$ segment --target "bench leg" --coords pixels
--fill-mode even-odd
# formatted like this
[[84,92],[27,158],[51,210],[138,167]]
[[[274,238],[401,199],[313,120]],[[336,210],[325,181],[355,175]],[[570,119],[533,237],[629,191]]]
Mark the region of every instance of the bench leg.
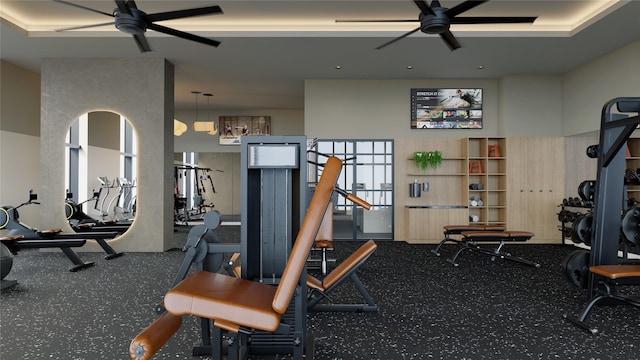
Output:
[[431,252],[435,254],[437,256],[441,256],[441,254],[439,251],[442,245],[443,245],[448,242],[459,243],[461,242],[459,241],[451,238],[449,233],[447,232],[444,233],[445,236],[443,240],[439,243],[435,249],[431,250]]
[[94,262],[86,262],[81,259],[71,248],[65,247],[61,247],[62,252],[71,260],[74,265],[74,266],[69,269],[69,271],[74,272],[90,267],[94,265]]
[[541,266],[540,264],[529,260],[524,259],[519,257],[513,256],[509,253],[502,252],[502,249],[505,244],[504,241],[501,241],[497,248],[493,251],[484,249],[479,247],[474,248],[470,249],[492,256],[492,260],[495,260],[496,257],[502,259],[508,260],[524,264],[532,266],[536,268],[540,268]]
[[457,258],[463,251],[468,250],[472,250],[472,249],[465,241],[462,246],[452,257],[452,258],[446,260],[455,266],[459,266],[459,265],[456,261]]
[[109,260],[120,257],[121,256],[125,254],[121,252],[117,252],[104,240],[106,239],[96,239],[97,242],[105,252],[107,254],[104,258],[105,260]]
[[[608,301],[608,305],[615,304],[627,304],[640,307],[640,300],[638,299],[608,293],[606,294],[601,294],[594,297],[590,300],[578,316],[564,315],[564,318],[584,330],[594,335],[600,334],[600,332],[597,328],[591,327],[585,322],[593,309],[593,307],[602,301]],[[606,290],[611,291],[608,285]]]

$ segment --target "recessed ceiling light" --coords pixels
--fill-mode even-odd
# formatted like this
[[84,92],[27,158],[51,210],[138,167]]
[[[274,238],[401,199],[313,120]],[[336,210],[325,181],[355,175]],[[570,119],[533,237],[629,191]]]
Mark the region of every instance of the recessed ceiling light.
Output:
[[408,70],[412,70],[413,68],[413,66],[411,65],[407,65],[406,68]]
[[342,66],[338,65],[336,65],[335,68],[337,70],[341,70],[342,68]]
[[476,67],[478,68],[476,69],[481,70],[485,69],[485,66],[484,65],[480,65]]

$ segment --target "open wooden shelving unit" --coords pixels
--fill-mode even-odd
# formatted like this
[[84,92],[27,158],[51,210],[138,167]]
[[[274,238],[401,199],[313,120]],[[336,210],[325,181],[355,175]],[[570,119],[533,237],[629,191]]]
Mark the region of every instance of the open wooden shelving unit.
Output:
[[[506,224],[506,140],[500,137],[474,137],[472,138],[415,140],[396,142],[395,155],[406,160],[396,162],[396,198],[394,202],[396,209],[396,238],[420,242],[436,242],[442,239],[443,226],[451,224],[468,224],[476,215],[478,224]],[[434,169],[430,167],[424,170],[414,165],[413,156],[414,151],[434,151],[441,150],[443,158],[441,166]],[[409,196],[409,185],[414,182],[429,183],[429,191],[421,191],[421,196],[413,198]],[[469,161],[479,161],[483,169],[482,173],[470,173]],[[471,195],[480,197],[484,203],[482,206],[469,207]],[[500,156],[489,156],[488,145],[498,145]],[[468,187],[473,183],[482,184],[482,190],[473,190]]]
[[[477,223],[491,225],[506,225],[507,183],[507,176],[506,172],[507,164],[507,152],[506,139],[501,137],[485,137],[481,138],[476,137],[472,138],[467,138],[467,150],[469,166],[468,179],[469,187],[472,184],[482,184],[482,189],[468,189],[469,197],[476,196],[482,200],[483,206],[469,206],[469,216],[478,218]],[[472,172],[472,163],[481,163],[481,172],[477,173]],[[497,151],[489,153],[489,146],[495,146]]]

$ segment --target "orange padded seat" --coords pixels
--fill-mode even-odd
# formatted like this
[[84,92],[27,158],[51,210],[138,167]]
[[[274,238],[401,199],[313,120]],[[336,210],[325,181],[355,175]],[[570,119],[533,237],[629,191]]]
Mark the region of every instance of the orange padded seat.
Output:
[[598,265],[589,267],[589,271],[596,274],[603,276],[610,279],[617,279],[629,277],[640,277],[640,265]]
[[501,225],[486,225],[478,224],[476,225],[447,225],[443,226],[445,238],[449,235],[459,234],[465,231],[503,231],[507,229]]
[[12,236],[8,236],[0,237],[0,240],[3,241],[11,241],[21,239],[25,237],[22,235],[14,235]]
[[165,308],[174,315],[180,315],[189,314],[211,319],[222,319],[247,328],[259,328],[266,331],[275,331],[279,326],[281,313],[271,307],[277,290],[275,286],[267,285],[257,282],[205,271],[198,271],[184,280],[168,292],[164,300]]

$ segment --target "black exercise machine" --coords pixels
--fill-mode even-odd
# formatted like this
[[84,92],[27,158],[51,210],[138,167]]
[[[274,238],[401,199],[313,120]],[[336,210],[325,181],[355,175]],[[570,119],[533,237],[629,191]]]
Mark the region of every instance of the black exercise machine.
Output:
[[627,141],[640,123],[640,97],[620,97],[608,101],[602,108],[599,144],[588,147],[587,156],[598,158],[598,172],[594,192],[594,205],[591,238],[591,248],[587,278],[587,286],[590,299],[578,317],[565,315],[565,318],[581,328],[589,331],[593,334],[599,334],[598,330],[587,325],[586,321],[594,306],[600,304],[623,304],[640,306],[639,297],[615,295],[616,286],[625,284],[640,285],[640,265],[623,263],[628,260],[618,258],[620,236],[622,225],[621,206],[624,202],[625,170],[625,150]]
[[[247,358],[251,351],[271,349],[279,353],[286,349],[293,352],[293,358],[302,360],[304,350],[312,352],[312,345],[304,335],[305,328],[300,327],[300,321],[306,318],[306,303],[304,273],[307,258],[341,169],[341,160],[330,157],[315,191],[292,246],[281,269],[269,268],[280,272],[276,282],[267,282],[271,275],[258,282],[254,276],[247,277],[247,271],[265,270],[261,261],[256,261],[251,270],[245,249],[255,251],[259,249],[242,245],[242,278],[204,271],[199,271],[187,277],[165,295],[164,304],[167,311],[133,340],[130,347],[130,354],[133,359],[149,359],[178,328],[183,314],[190,314],[212,320],[216,330],[211,350],[214,359],[222,359],[222,339],[220,335],[223,330],[228,332],[228,359]],[[306,186],[306,180],[299,185]],[[292,308],[296,313],[289,313]],[[266,337],[269,333],[273,338]],[[264,149],[268,152],[274,149]]]
[[[364,312],[377,311],[377,306],[358,277],[356,272],[366,261],[377,248],[377,246],[373,240],[370,240],[359,247],[359,248],[321,280],[320,280],[307,273],[306,283],[309,290],[307,302],[308,310],[317,312],[324,311],[347,311]],[[350,280],[364,300],[364,303],[354,304],[339,304],[334,302],[330,295],[332,291],[345,281]],[[324,299],[328,303],[321,303]]]

